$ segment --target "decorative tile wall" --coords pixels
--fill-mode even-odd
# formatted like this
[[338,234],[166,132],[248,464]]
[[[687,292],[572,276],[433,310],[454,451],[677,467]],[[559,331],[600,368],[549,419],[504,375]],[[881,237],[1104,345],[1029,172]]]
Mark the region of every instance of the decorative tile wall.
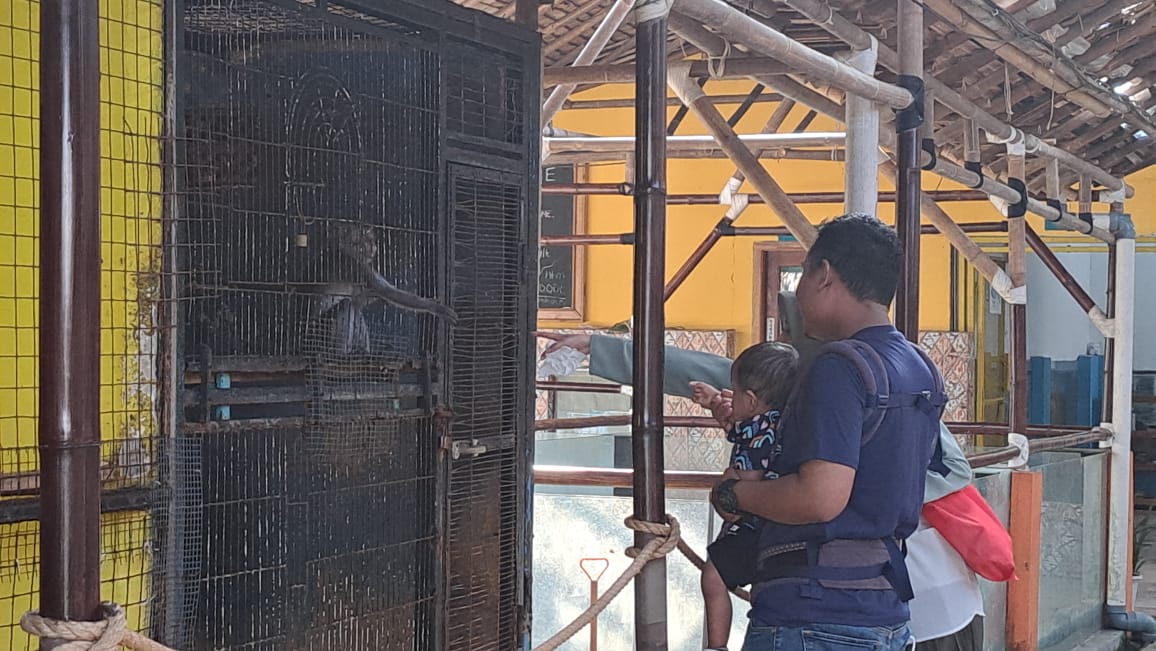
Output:
[[964,332],[951,332],[929,331],[922,333],[919,343],[938,367],[943,377],[949,400],[944,415],[944,420],[958,422],[972,421],[974,412],[975,374],[975,348],[973,334]]

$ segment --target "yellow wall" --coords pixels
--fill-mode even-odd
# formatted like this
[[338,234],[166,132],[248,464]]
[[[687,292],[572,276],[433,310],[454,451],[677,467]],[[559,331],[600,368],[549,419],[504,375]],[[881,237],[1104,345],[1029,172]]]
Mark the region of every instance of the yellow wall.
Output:
[[[147,451],[155,430],[152,400],[156,379],[151,367],[153,304],[160,258],[162,83],[162,0],[100,0],[102,164],[102,285],[101,346],[103,459],[113,478],[124,485],[132,471],[116,467],[117,451],[124,440],[140,438]],[[0,1],[0,476],[7,484],[36,471],[38,235],[38,51],[38,3],[25,0]],[[36,606],[37,524],[0,525],[0,649],[36,648],[15,625],[23,611]],[[106,516],[102,523],[102,596],[130,606],[147,600],[146,578],[151,564],[147,550],[148,518],[139,512]],[[143,625],[144,608],[129,607],[130,627]]]
[[[735,329],[739,349],[752,342],[752,299],[754,284],[754,243],[776,238],[731,237],[722,239],[667,304],[667,324],[673,328],[700,329]],[[587,287],[585,323],[598,327],[609,326],[629,318],[631,311],[632,248],[625,246],[590,246],[587,255]],[[941,236],[924,236],[922,241],[920,318],[923,330],[946,330],[949,326],[949,245]],[[676,271],[724,213],[724,206],[669,206],[667,216],[667,278]],[[792,160],[765,162],[767,169],[787,192],[834,192],[843,189],[842,163]],[[728,160],[670,160],[668,171],[669,193],[718,193],[735,168]],[[566,110],[554,120],[557,127],[598,135],[633,135],[633,109]],[[633,231],[632,203],[629,197],[595,196],[588,198],[589,231],[593,233],[617,233]],[[1129,204],[1144,232],[1156,231],[1156,168],[1140,175],[1137,198]],[[947,211],[959,222],[995,221],[1003,218],[989,202],[943,203]],[[740,133],[758,133],[775,108],[773,103],[756,104],[737,126]],[[735,224],[742,226],[782,225],[766,205],[750,205]],[[591,182],[622,182],[626,173],[622,164],[598,164],[590,167]],[[630,86],[606,86],[574,97],[582,99],[630,98]],[[814,224],[841,213],[842,205],[800,205]],[[714,94],[744,94],[751,89],[747,82],[709,82],[707,91]],[[692,113],[686,117],[677,133],[684,135],[707,133]],[[924,174],[924,189],[965,189],[931,174]],[[843,125],[821,116],[812,123],[809,131],[842,131]],[[792,130],[807,112],[797,106],[783,127]],[[894,222],[894,204],[880,204],[879,215],[884,221]],[[720,105],[725,116],[735,110],[735,105]],[[1032,217],[1032,224],[1043,233],[1042,219]],[[576,325],[550,321],[542,325],[552,327]],[[881,191],[892,187],[881,179]],[[754,192],[748,183],[742,192]]]

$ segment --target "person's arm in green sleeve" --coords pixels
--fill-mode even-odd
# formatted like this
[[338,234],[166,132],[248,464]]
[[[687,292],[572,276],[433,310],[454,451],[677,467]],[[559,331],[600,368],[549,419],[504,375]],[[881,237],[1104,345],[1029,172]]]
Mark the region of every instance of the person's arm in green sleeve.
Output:
[[971,483],[973,477],[972,470],[964,454],[954,437],[943,422],[940,422],[940,440],[942,448],[942,458],[943,462],[950,472],[946,477],[933,470],[928,470],[925,487],[924,503],[932,502],[964,488]]
[[[563,346],[568,346],[590,356],[590,371],[592,375],[627,386],[632,383],[633,343],[628,339],[601,335],[569,334],[565,335],[537,331],[537,336],[549,339],[554,342],[547,350],[546,354]],[[732,360],[721,356],[667,346],[665,352],[664,393],[687,398],[691,397],[690,381],[708,383],[720,390],[730,388],[730,372]]]
[[[712,354],[665,346],[664,394],[691,398],[690,382],[703,382],[720,389],[730,389],[730,371],[732,363],[730,359]],[[592,334],[590,349],[590,374],[618,383],[629,385],[632,381],[633,342],[629,339]]]

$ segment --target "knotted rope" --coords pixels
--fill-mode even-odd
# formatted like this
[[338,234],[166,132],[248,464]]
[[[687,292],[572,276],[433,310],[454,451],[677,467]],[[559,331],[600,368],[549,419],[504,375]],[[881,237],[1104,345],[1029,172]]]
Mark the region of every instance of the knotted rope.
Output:
[[[52,639],[66,641],[57,651],[115,651],[121,647],[136,651],[177,651],[128,629],[124,610],[119,604],[105,602],[100,605],[105,619],[93,622],[56,620],[44,617],[36,610],[27,611],[21,618],[20,625],[25,632],[43,639]],[[626,555],[634,560],[602,595],[572,622],[533,651],[553,651],[594,620],[642,570],[646,564],[677,549],[700,571],[706,564],[681,538],[678,520],[668,514],[666,524],[643,521],[629,516],[623,524],[631,530],[653,536],[640,550],[632,546],[626,550]],[[734,591],[737,596],[749,601],[749,594],[742,589]]]
[[64,640],[65,644],[55,648],[59,651],[115,651],[123,646],[134,651],[176,651],[170,648],[128,629],[124,610],[120,605],[108,602],[100,604],[105,619],[93,622],[57,620],[41,616],[37,610],[30,610],[21,617],[20,626],[25,632],[43,639]]
[[667,513],[667,524],[642,521],[630,516],[625,521],[625,526],[634,531],[655,536],[639,550],[633,547],[627,549],[626,554],[633,558],[633,562],[596,601],[592,604],[572,622],[542,644],[533,651],[553,651],[591,622],[641,571],[646,564],[652,560],[666,556],[671,551],[677,548],[680,541],[680,530],[678,520]]
[[[572,622],[546,641],[534,649],[534,651],[552,651],[556,649],[595,619],[610,603],[651,560],[664,557],[676,548],[697,568],[701,570],[705,565],[705,561],[700,557],[681,539],[679,523],[674,516],[666,514],[666,524],[643,521],[633,517],[627,517],[624,523],[626,527],[634,531],[655,536],[640,549],[633,547],[628,548],[625,554],[634,560],[604,593]],[[734,591],[739,597],[749,601],[749,593],[740,589]]]

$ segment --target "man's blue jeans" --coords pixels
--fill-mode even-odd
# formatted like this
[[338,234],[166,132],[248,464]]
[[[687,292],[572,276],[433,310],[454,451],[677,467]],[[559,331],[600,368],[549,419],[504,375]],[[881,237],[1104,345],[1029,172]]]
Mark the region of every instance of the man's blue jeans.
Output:
[[901,651],[913,647],[915,641],[906,623],[892,627],[862,627],[833,624],[817,624],[799,628],[761,626],[752,620],[748,628],[742,651]]

